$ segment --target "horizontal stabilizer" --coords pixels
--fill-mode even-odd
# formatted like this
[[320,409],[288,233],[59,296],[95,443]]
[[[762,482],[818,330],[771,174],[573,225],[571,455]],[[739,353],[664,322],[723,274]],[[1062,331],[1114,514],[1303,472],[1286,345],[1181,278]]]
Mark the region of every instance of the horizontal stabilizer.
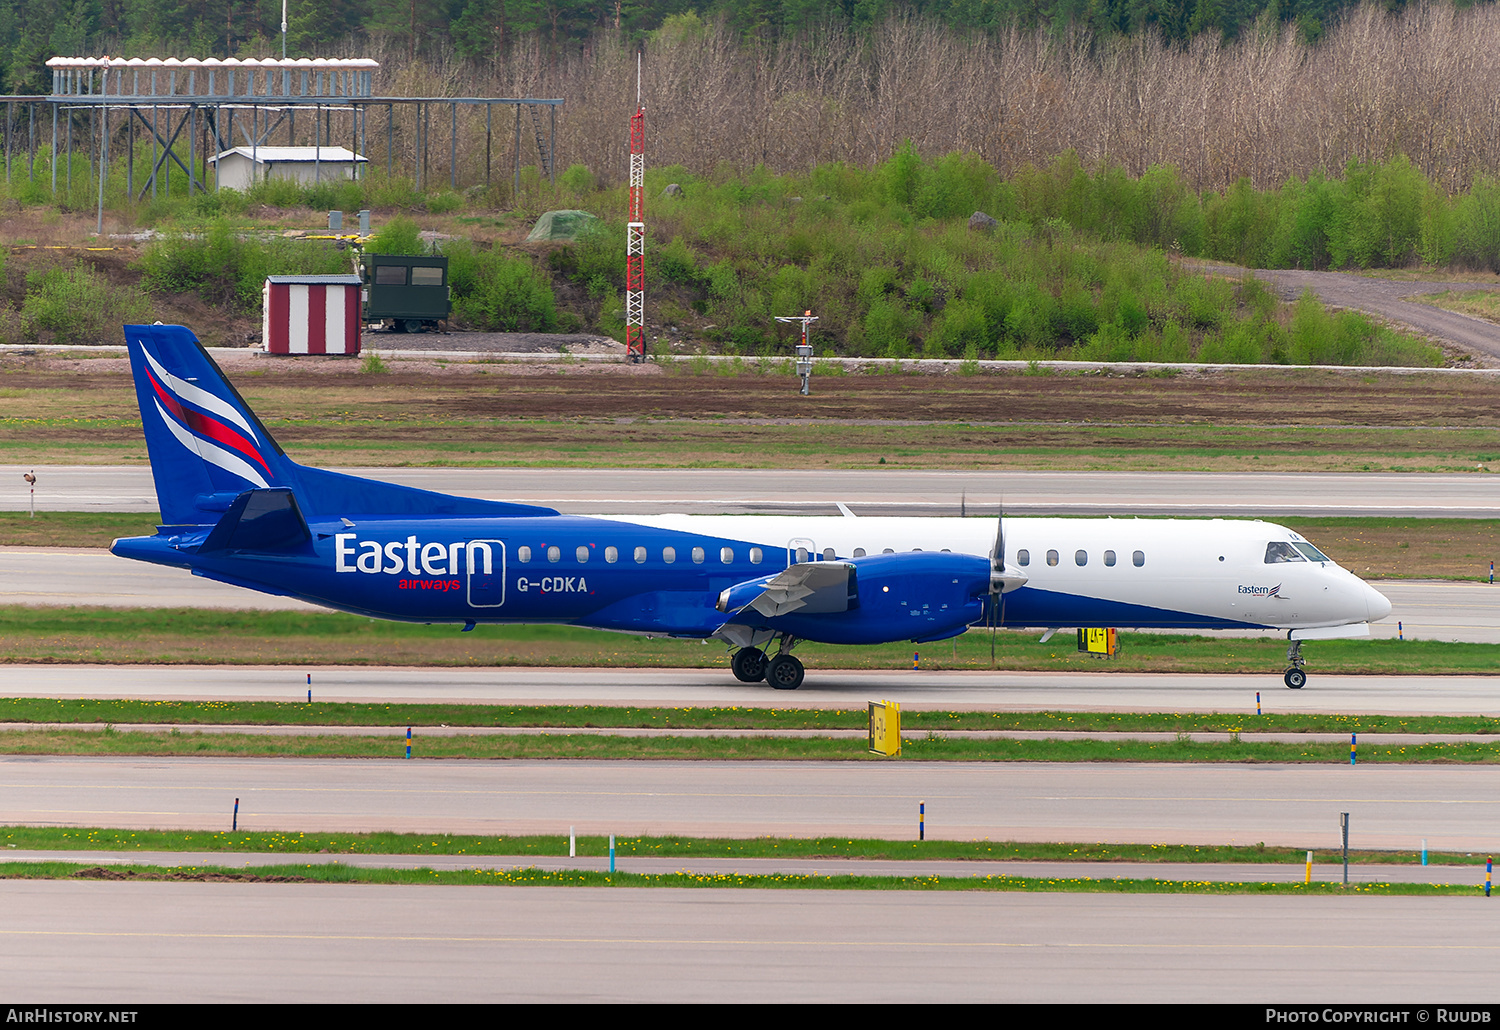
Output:
[[291,490],[283,488],[246,491],[239,495],[199,549],[199,554],[224,550],[285,551],[299,548],[311,539],[310,531]]

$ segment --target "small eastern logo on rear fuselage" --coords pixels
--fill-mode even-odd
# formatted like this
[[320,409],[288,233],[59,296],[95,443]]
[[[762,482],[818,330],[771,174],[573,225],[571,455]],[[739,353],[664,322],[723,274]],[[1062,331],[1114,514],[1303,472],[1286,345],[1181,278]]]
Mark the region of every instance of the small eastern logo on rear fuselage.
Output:
[[1278,596],[1281,584],[1273,586],[1251,585],[1238,585],[1238,593],[1242,595],[1263,596],[1273,597]]

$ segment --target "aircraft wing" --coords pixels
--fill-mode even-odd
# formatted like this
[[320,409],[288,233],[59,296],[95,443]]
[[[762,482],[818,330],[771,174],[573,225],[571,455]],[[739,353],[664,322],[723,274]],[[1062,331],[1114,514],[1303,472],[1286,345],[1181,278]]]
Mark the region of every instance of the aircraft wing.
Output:
[[761,584],[761,591],[739,609],[749,607],[769,618],[800,611],[805,614],[821,614],[843,612],[857,605],[856,569],[853,565],[841,562],[818,562],[793,565]]

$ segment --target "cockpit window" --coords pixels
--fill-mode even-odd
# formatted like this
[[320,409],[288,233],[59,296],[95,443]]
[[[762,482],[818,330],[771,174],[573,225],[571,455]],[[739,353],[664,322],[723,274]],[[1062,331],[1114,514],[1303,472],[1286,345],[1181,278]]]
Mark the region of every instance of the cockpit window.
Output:
[[1290,542],[1274,541],[1266,545],[1265,564],[1271,564],[1306,561],[1306,560]]
[[1329,558],[1314,546],[1305,542],[1299,542],[1294,545],[1298,551],[1310,561],[1323,562],[1331,562]]

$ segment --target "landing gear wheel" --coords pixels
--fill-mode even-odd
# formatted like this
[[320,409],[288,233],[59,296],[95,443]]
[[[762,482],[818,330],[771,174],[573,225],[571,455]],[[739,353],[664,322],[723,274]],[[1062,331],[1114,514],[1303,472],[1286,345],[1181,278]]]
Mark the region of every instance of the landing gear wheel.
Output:
[[771,660],[766,669],[766,680],[773,688],[783,690],[796,690],[802,683],[806,672],[800,660],[789,654],[782,654]]
[[755,683],[765,681],[768,663],[767,655],[760,648],[746,647],[736,651],[731,660],[732,673],[740,682]]
[[1307,680],[1307,675],[1301,668],[1289,668],[1284,674],[1284,682],[1287,687],[1293,689],[1301,689],[1305,684]]

